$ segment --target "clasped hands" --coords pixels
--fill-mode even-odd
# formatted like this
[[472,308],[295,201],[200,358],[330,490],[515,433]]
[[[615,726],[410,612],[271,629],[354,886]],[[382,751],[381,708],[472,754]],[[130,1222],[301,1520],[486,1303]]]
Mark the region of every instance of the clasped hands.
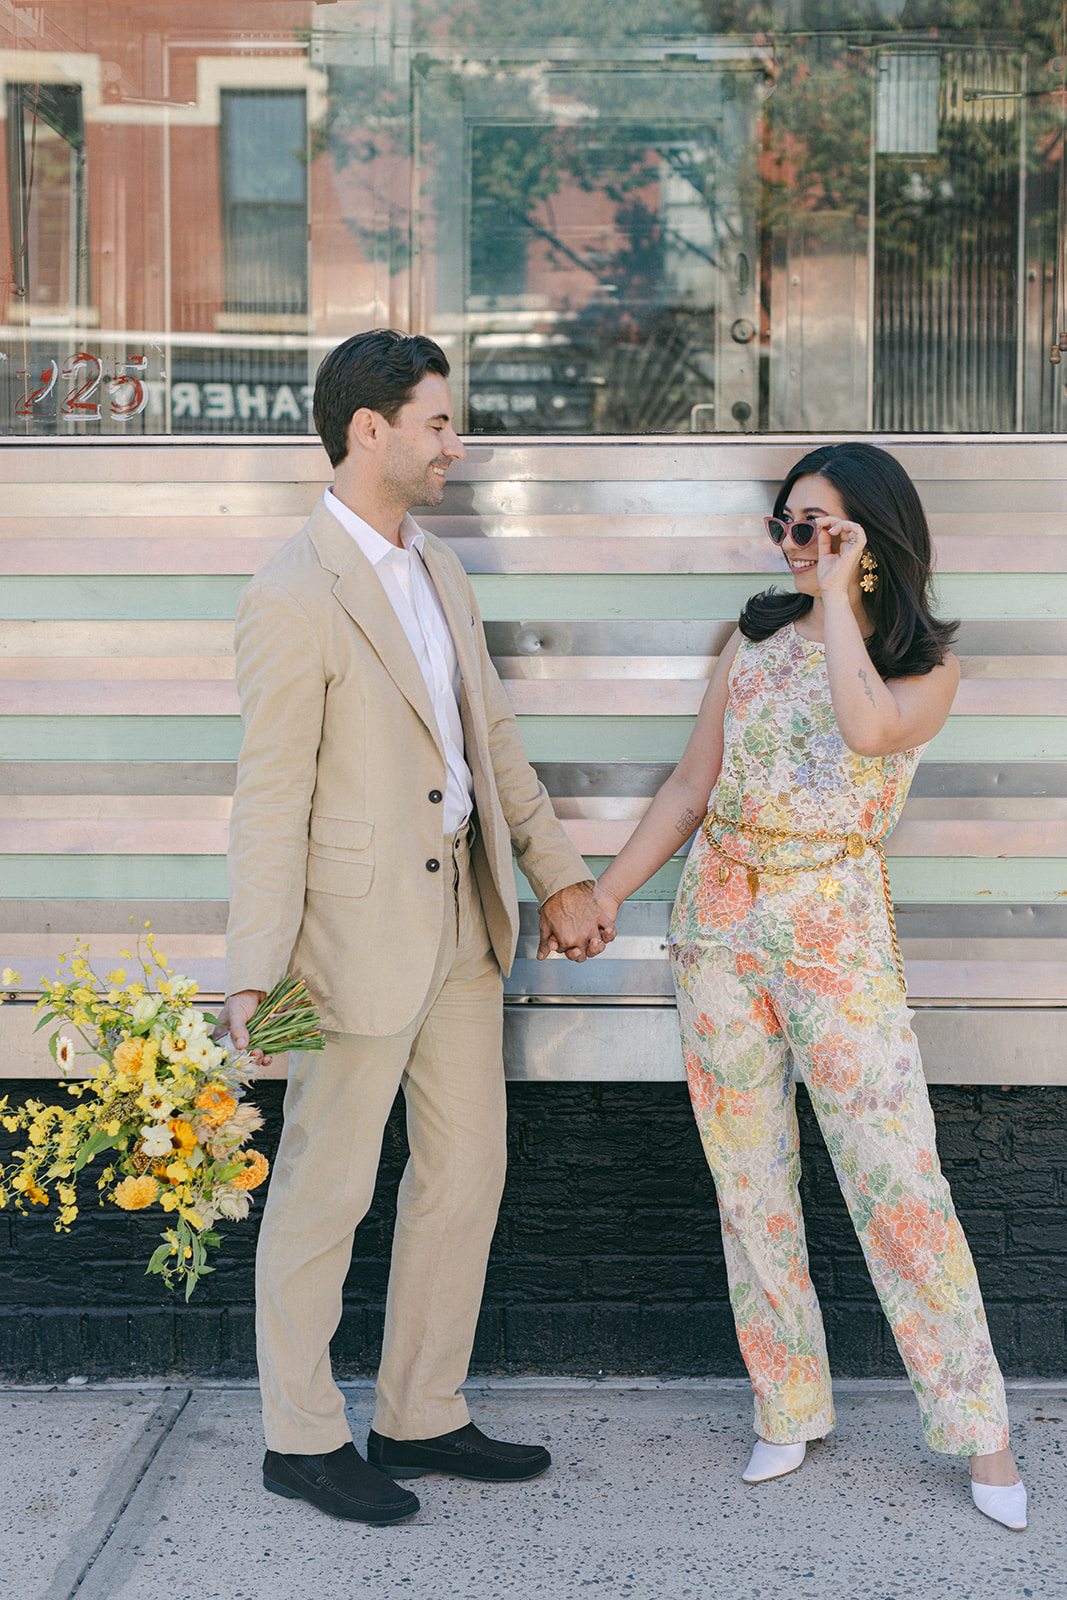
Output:
[[614,908],[588,884],[577,883],[568,886],[551,896],[541,908],[539,926],[541,935],[536,959],[544,960],[551,954],[562,952],[572,961],[580,962],[600,954],[616,936]]

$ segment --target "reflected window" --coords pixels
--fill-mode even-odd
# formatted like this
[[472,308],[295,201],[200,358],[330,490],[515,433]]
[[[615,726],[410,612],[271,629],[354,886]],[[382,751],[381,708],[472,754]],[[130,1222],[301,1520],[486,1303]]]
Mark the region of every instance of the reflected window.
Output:
[[89,303],[87,198],[84,125],[81,89],[65,84],[19,83],[7,85],[7,165],[12,277],[16,299],[11,311],[14,320],[27,322],[35,318],[66,318]]
[[221,130],[225,280],[225,311],[221,326],[276,325],[279,318],[300,317],[307,309],[307,212],[306,97],[300,92],[225,91],[222,97]]

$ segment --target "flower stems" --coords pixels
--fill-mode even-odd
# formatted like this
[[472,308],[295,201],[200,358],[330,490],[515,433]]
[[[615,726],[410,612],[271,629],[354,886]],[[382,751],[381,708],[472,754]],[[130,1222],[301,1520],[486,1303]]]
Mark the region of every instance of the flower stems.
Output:
[[258,1006],[249,1023],[249,1049],[259,1049],[267,1056],[294,1049],[308,1051],[324,1049],[325,1040],[318,1015],[311,1001],[303,979],[288,977],[278,983]]

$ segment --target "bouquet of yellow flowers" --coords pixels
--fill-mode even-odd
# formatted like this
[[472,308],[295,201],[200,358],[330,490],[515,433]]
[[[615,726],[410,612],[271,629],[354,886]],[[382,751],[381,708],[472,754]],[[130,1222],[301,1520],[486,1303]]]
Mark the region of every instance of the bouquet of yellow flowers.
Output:
[[[57,981],[42,980],[38,1030],[59,1019],[67,1020],[101,1062],[88,1079],[64,1084],[73,1106],[30,1100],[13,1110],[0,1098],[0,1122],[8,1132],[26,1131],[27,1144],[0,1173],[0,1206],[49,1205],[51,1189],[58,1203],[56,1230],[68,1232],[78,1213],[76,1177],[96,1157],[108,1160],[96,1181],[101,1197],[130,1212],[157,1204],[173,1219],[145,1270],[162,1275],[169,1288],[184,1280],[186,1301],[208,1267],[207,1250],[221,1243],[213,1223],[247,1217],[253,1191],[266,1179],[270,1164],[246,1142],[263,1124],[258,1109],[242,1100],[257,1067],[249,1052],[321,1049],[325,1040],[302,980],[284,979],[260,1005],[249,1024],[249,1045],[239,1053],[227,1039],[216,1043],[210,1033],[215,1019],[192,1005],[199,986],[172,972],[147,932],[147,958],[136,952],[145,978],[127,983],[125,970],[111,971],[102,982],[91,969],[85,946],[77,945],[66,976],[62,958]],[[75,1042],[58,1029],[50,1039],[50,1052],[64,1077],[75,1063]],[[5,988],[19,976],[4,970]]]

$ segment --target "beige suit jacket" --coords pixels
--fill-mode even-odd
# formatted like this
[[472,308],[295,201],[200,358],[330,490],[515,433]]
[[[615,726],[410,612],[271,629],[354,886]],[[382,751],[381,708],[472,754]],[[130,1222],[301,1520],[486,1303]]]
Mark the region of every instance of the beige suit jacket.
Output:
[[[378,1036],[399,1032],[412,1021],[425,999],[435,961],[452,871],[442,858],[442,811],[447,767],[430,697],[410,645],[370,562],[321,500],[303,530],[286,544],[246,587],[237,610],[236,669],[244,729],[231,823],[227,991],[267,990],[287,972],[304,977],[327,1029]],[[504,973],[510,970],[519,929],[512,851],[541,902],[567,884],[589,880],[588,870],[554,815],[548,795],[530,766],[506,695],[490,660],[473,592],[461,564],[442,542],[427,533],[423,553],[453,636],[462,678],[461,713],[479,823],[474,868],[493,948]]]

